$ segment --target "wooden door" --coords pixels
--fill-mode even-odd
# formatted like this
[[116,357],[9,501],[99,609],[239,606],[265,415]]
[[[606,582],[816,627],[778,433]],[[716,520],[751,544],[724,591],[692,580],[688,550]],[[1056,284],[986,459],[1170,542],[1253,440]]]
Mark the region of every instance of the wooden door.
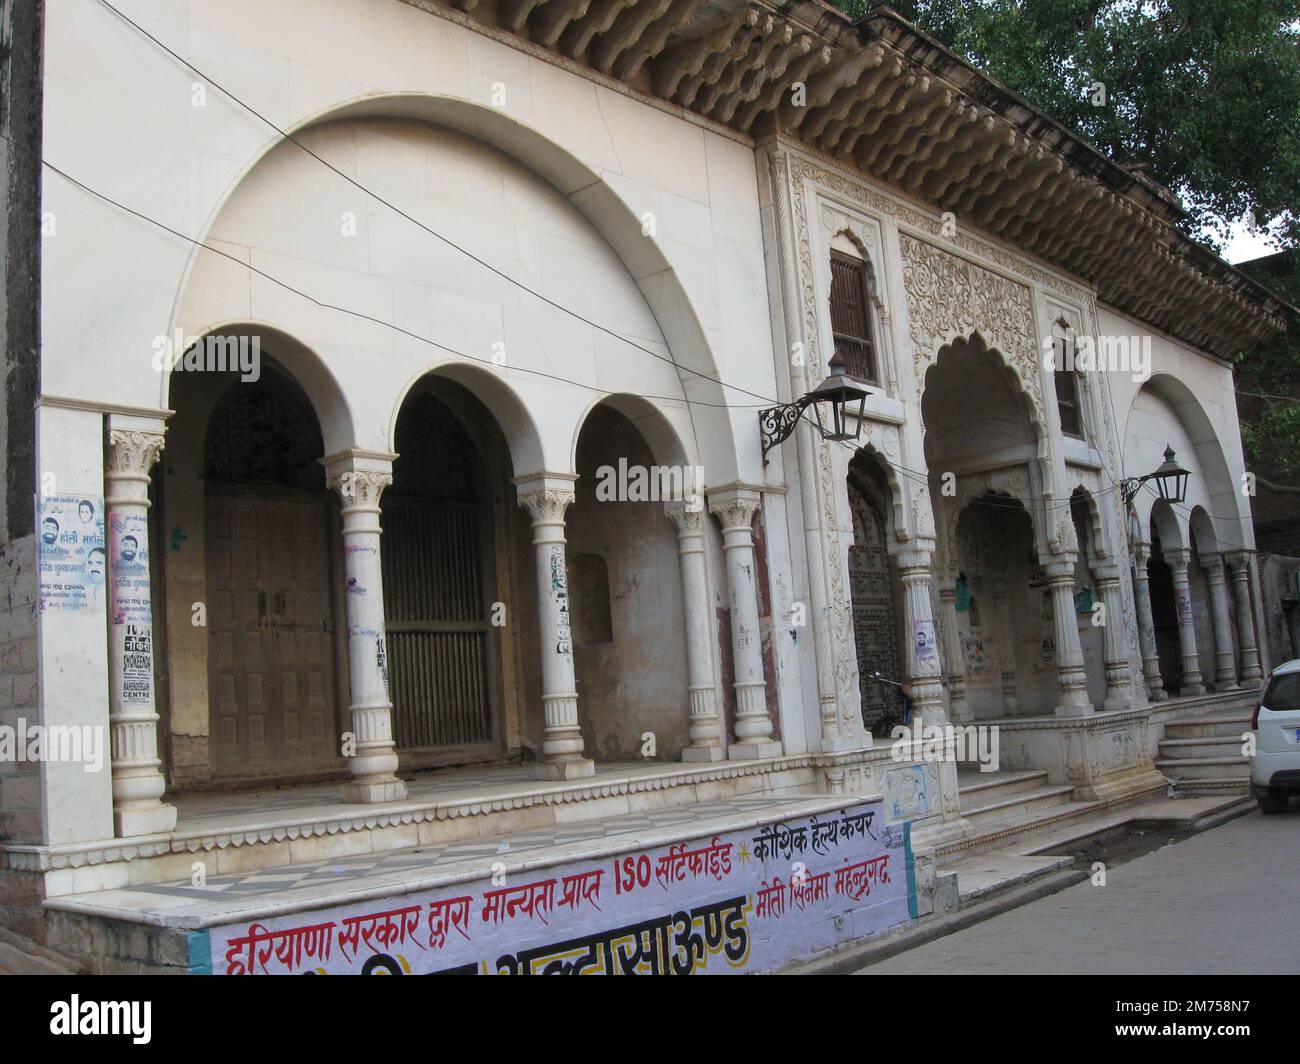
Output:
[[849,551],[849,575],[863,717],[869,727],[883,715],[897,715],[901,709],[892,689],[868,678],[874,670],[893,680],[906,682],[899,647],[899,633],[892,570],[887,548],[885,522],[863,495],[851,485],[850,502],[853,518],[854,542]]
[[291,775],[327,765],[337,754],[335,683],[326,534],[328,511],[324,499],[209,493],[207,504],[209,671],[212,763],[215,775]]

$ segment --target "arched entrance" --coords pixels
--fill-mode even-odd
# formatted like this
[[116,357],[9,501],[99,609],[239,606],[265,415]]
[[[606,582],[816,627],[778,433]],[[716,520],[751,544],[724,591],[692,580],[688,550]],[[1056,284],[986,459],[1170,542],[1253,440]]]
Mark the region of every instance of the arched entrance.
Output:
[[500,632],[508,618],[501,616],[499,588],[509,577],[501,571],[505,494],[511,472],[504,441],[489,412],[467,389],[451,381],[431,378],[413,388],[403,404],[396,423],[393,483],[384,494],[382,571],[394,737],[406,768],[496,752],[501,736],[502,670]]
[[644,401],[618,395],[599,403],[586,414],[576,441],[576,499],[565,522],[568,539],[567,578],[573,621],[573,652],[585,749],[598,761],[678,760],[690,741],[687,706],[683,705],[688,683],[686,642],[683,633],[684,602],[677,535],[664,507],[669,498],[703,490],[696,472],[685,465],[684,451],[662,416]]
[[870,678],[876,672],[893,681],[905,681],[904,661],[900,649],[901,627],[897,577],[888,551],[887,489],[882,472],[875,461],[861,453],[854,457],[848,475],[848,498],[852,518],[853,542],[849,549],[849,578],[863,720],[869,732],[886,719],[900,716],[895,689]]
[[1012,715],[1022,707],[1031,711],[1052,705],[1056,695],[1055,648],[1051,602],[1034,547],[1034,534],[1030,516],[1019,500],[991,490],[971,500],[958,518],[955,537],[956,589],[953,605],[969,714],[979,719]]
[[213,776],[297,775],[333,767],[337,760],[338,712],[334,606],[331,581],[334,501],[325,489],[320,428],[307,398],[287,374],[266,366],[257,382],[229,381],[209,419],[204,453],[210,761]]

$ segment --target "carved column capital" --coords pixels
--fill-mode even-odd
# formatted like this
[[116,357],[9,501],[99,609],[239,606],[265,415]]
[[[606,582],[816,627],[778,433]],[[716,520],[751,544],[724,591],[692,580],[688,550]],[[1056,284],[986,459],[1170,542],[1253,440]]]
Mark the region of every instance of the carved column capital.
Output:
[[533,522],[534,526],[547,525],[563,525],[567,508],[575,501],[576,495],[574,491],[563,489],[544,489],[526,492],[521,492],[518,497],[519,505],[528,510]]
[[703,509],[689,509],[685,503],[675,502],[666,504],[665,513],[668,519],[672,521],[677,531],[679,538],[685,538],[702,535],[704,530],[705,515]]
[[1221,554],[1205,554],[1200,557],[1201,568],[1208,580],[1213,583],[1223,583],[1225,575],[1225,560]]
[[718,517],[724,533],[742,530],[746,532],[750,530],[753,517],[761,505],[761,493],[754,489],[732,488],[719,491],[710,492],[708,496],[708,510]]
[[165,433],[160,429],[154,430],[110,428],[108,435],[108,475],[131,475],[147,477],[150,470],[157,460],[165,444]]
[[1223,557],[1234,572],[1243,574],[1243,580],[1248,573],[1254,551],[1242,550],[1225,554]]
[[358,470],[349,470],[334,474],[327,479],[327,486],[339,494],[346,509],[367,510],[378,511],[380,497],[385,489],[393,483],[392,473]]
[[321,460],[325,469],[327,486],[338,493],[342,501],[342,511],[346,521],[355,515],[368,514],[378,515],[381,494],[392,482],[392,462],[398,456],[388,452],[371,452],[353,448]]

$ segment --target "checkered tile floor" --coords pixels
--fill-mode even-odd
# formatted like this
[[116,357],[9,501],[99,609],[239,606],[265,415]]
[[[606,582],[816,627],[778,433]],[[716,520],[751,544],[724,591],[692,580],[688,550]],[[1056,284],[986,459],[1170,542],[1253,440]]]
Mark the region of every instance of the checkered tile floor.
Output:
[[768,795],[733,798],[613,817],[496,838],[476,838],[405,850],[328,859],[315,863],[265,868],[249,872],[209,877],[201,888],[187,881],[133,886],[130,891],[205,900],[278,894],[330,884],[407,878],[470,868],[507,856],[514,858],[552,848],[656,830],[667,831],[728,816],[749,814],[759,807],[771,809],[808,802],[808,797],[775,798]]

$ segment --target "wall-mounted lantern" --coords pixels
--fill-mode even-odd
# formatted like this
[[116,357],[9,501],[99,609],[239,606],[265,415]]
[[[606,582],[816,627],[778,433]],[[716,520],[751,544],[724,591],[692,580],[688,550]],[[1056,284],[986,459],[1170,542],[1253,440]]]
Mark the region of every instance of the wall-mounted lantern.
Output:
[[1131,503],[1143,483],[1154,480],[1160,498],[1171,503],[1181,503],[1185,502],[1188,480],[1190,475],[1189,471],[1179,466],[1175,459],[1175,454],[1171,446],[1167,446],[1164,455],[1165,460],[1154,472],[1138,477],[1128,477],[1121,484],[1125,506]]
[[[768,451],[791,435],[804,410],[812,406],[822,438],[831,441],[855,441],[860,437],[866,396],[872,393],[846,376],[844,363],[837,354],[828,362],[830,373],[817,387],[794,402],[759,411],[764,463]],[[825,421],[821,409],[824,404],[828,409]]]

